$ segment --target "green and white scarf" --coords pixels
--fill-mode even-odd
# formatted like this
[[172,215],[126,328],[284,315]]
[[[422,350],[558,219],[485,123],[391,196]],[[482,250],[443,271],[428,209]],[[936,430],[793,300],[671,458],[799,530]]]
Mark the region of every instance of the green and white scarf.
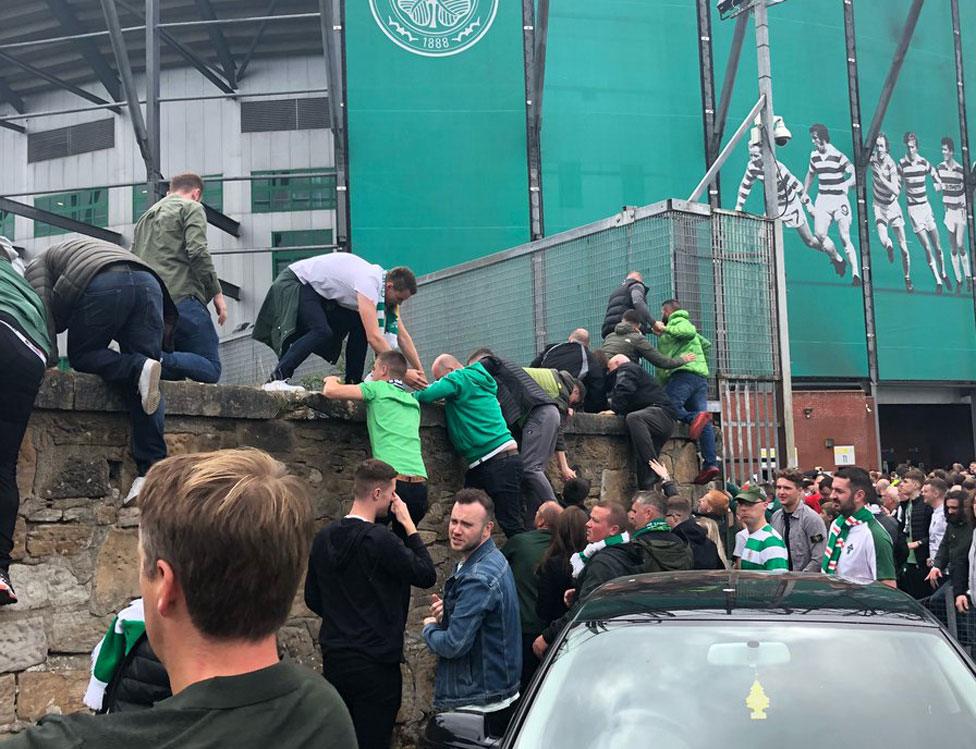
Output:
[[594,554],[606,547],[626,543],[630,541],[630,536],[628,532],[624,532],[610,536],[602,540],[588,544],[582,551],[574,554],[570,557],[570,562],[572,570],[572,575],[574,579],[578,577]]
[[108,630],[91,654],[92,674],[84,698],[84,703],[90,708],[97,711],[102,709],[106,689],[127,655],[145,632],[143,600],[139,597],[117,615]]
[[654,532],[671,532],[671,528],[665,520],[661,518],[653,519],[646,525],[635,532],[633,537],[635,539],[647,533]]
[[385,296],[387,274],[384,272],[382,278],[378,300],[376,307],[377,317],[379,327],[384,337],[391,347],[396,348],[398,340],[398,305],[394,305],[388,310],[386,309]]
[[821,567],[823,573],[832,574],[836,571],[847,537],[853,527],[867,522],[874,517],[867,507],[862,508],[846,518],[839,516],[831,525]]

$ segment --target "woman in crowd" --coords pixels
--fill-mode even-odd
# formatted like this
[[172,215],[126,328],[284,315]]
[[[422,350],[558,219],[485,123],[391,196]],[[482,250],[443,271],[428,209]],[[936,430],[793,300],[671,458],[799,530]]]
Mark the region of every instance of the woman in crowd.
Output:
[[569,506],[560,514],[549,546],[540,562],[537,572],[538,582],[538,594],[536,612],[545,627],[567,612],[563,597],[566,590],[574,587],[570,558],[574,554],[582,550],[586,545],[586,525],[588,518],[587,513],[579,507]]

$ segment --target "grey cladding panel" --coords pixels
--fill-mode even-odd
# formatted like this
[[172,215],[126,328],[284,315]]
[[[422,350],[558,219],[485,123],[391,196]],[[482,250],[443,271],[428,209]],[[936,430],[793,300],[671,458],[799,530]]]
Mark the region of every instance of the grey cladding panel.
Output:
[[328,128],[327,100],[324,96],[312,98],[282,99],[263,101],[247,101],[241,103],[241,132],[254,132],[283,131]]
[[114,147],[114,118],[105,119],[52,130],[29,133],[28,138],[28,163],[60,158]]

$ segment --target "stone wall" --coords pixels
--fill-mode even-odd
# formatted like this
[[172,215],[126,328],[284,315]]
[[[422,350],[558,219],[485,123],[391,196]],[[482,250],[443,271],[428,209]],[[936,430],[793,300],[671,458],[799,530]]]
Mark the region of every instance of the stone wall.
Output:
[[[136,472],[128,452],[128,422],[119,399],[96,378],[72,373],[50,373],[44,384],[21,451],[18,480],[23,497],[16,529],[12,577],[20,599],[17,605],[0,609],[0,734],[18,731],[47,713],[84,710],[81,700],[88,677],[89,654],[117,611],[138,595],[136,546],[139,510],[120,506]],[[319,526],[341,516],[350,499],[354,467],[368,455],[368,442],[361,404],[328,402],[317,395],[294,398],[242,387],[165,383],[167,442],[171,455],[250,445],[270,452],[309,484]],[[570,458],[593,483],[592,497],[627,497],[632,489],[629,449],[621,418],[578,415],[566,433]],[[450,572],[446,525],[452,495],[461,485],[464,467],[448,445],[440,409],[424,407],[422,433],[424,456],[430,475],[430,509],[419,528],[439,571],[439,585]],[[408,631],[399,745],[413,746],[431,703],[433,658],[426,652],[418,633],[428,600],[427,592],[414,590]],[[303,604],[300,589],[290,619],[280,632],[281,650],[315,670],[322,664],[317,647],[318,620]],[[677,437],[665,449],[678,482],[690,482],[699,469],[694,444]]]

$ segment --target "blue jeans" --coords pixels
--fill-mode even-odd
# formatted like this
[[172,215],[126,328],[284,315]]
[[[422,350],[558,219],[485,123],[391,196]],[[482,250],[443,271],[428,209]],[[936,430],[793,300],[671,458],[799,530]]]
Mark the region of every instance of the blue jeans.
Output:
[[[666,385],[666,391],[671,400],[679,421],[690,424],[698,413],[707,411],[707,380],[702,376],[686,371],[678,371],[672,373]],[[702,431],[699,441],[704,467],[717,467],[714,430],[710,422]]]
[[[160,359],[163,330],[163,296],[159,283],[151,273],[139,269],[102,271],[93,278],[73,309],[67,331],[68,335],[67,347],[70,364],[77,371],[96,374],[108,383],[121,388],[129,410],[132,429],[132,451],[139,475],[143,475],[152,464],[166,457],[166,446],[163,438],[164,406],[162,399],[156,414],[148,415],[143,411],[138,390],[138,380],[146,359]],[[119,344],[119,353],[108,347],[113,339]]]
[[174,333],[174,352],[162,354],[162,378],[169,380],[177,380],[188,379],[203,383],[218,383],[221,373],[221,364],[218,351],[219,339],[206,306],[194,297],[187,297],[180,301],[177,306],[179,317]]
[[313,353],[332,363],[338,361],[343,340],[348,337],[346,348],[346,382],[351,384],[362,382],[367,346],[366,336],[358,311],[346,309],[322,297],[309,284],[301,284],[298,317],[298,331],[294,339],[287,344],[271,378],[277,380],[287,380],[293,375],[295,370]]

